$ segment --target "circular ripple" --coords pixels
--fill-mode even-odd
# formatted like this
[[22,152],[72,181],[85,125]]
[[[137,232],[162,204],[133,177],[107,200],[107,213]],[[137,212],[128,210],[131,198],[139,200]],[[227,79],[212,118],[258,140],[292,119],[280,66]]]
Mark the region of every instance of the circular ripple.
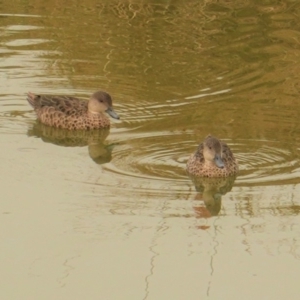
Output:
[[[152,181],[158,181],[162,182],[167,181],[179,186],[185,185],[189,179],[185,170],[186,163],[190,154],[196,150],[197,145],[188,132],[154,132],[150,133],[130,134],[130,138],[121,142],[119,146],[114,149],[112,163],[104,167],[111,172],[127,177],[131,177],[134,182],[139,179],[148,180],[149,185]],[[300,173],[300,166],[297,155],[297,150],[290,147],[283,148],[281,144],[275,141],[255,140],[239,140],[234,143],[229,140],[225,140],[231,148],[239,163],[239,173],[235,185],[242,186],[292,184],[298,181]]]
[[130,174],[135,177],[140,177],[164,180],[186,180],[185,164],[188,156],[185,154],[186,144],[182,140],[182,135],[168,132],[154,132],[154,133],[130,134],[131,138],[125,142],[121,143],[114,151],[113,156],[113,165],[106,166],[114,172]]
[[297,153],[297,149],[293,149],[293,145],[284,144],[285,148],[283,148],[281,143],[273,141],[267,141],[262,140],[258,141],[247,141],[247,145],[245,141],[237,146],[236,156],[239,162],[240,170],[237,182],[240,185],[247,186],[256,185],[272,185],[293,184],[299,181],[298,179],[300,175],[300,166]]

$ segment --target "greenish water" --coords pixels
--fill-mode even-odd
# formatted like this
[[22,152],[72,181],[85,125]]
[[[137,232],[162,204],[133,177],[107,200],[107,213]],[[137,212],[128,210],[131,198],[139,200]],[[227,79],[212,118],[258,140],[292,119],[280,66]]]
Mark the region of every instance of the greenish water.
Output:
[[[299,100],[300,88],[300,4],[296,1],[83,1],[45,2],[37,1],[1,2],[0,7],[0,167],[1,184],[0,235],[1,299],[277,299],[298,299],[299,288],[300,226]],[[112,94],[115,109],[122,119],[113,122],[110,131],[79,132],[72,133],[43,126],[35,121],[35,115],[26,101],[25,92],[65,94],[87,97],[100,88]],[[186,174],[185,165],[189,156],[208,133],[227,141],[239,161],[240,171],[236,179],[213,181],[192,181]]]

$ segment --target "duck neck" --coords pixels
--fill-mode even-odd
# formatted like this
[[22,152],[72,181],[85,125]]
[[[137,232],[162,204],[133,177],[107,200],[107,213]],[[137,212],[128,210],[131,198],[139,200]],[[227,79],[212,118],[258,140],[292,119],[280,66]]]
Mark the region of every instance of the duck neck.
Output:
[[214,162],[209,160],[205,160],[204,165],[210,168],[215,167],[216,167],[215,163]]
[[91,116],[99,116],[104,114],[100,112],[91,111],[93,110],[88,109],[88,114]]

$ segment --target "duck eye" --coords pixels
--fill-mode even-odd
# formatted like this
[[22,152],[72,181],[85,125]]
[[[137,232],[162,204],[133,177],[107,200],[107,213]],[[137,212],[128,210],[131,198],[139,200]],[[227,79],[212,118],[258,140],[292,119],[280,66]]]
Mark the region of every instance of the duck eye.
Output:
[[210,151],[212,148],[210,145],[209,147]]

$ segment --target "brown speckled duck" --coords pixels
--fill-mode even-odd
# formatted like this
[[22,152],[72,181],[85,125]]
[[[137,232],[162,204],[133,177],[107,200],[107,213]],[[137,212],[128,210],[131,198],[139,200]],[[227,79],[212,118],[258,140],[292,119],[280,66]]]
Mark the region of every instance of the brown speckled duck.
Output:
[[84,100],[69,96],[45,95],[36,95],[30,92],[28,93],[27,98],[28,102],[34,109],[37,115],[37,118],[44,124],[58,128],[62,128],[70,130],[81,130],[105,128],[110,127],[110,122],[104,112],[108,113],[113,118],[119,119],[119,117],[113,109],[111,96],[107,93],[103,91],[98,91],[91,95],[90,100]]
[[213,136],[209,135],[205,139],[198,147],[197,151],[191,155],[187,163],[187,172],[192,175],[196,176],[207,177],[225,177],[235,175],[238,171],[238,165],[236,160],[228,145]]

